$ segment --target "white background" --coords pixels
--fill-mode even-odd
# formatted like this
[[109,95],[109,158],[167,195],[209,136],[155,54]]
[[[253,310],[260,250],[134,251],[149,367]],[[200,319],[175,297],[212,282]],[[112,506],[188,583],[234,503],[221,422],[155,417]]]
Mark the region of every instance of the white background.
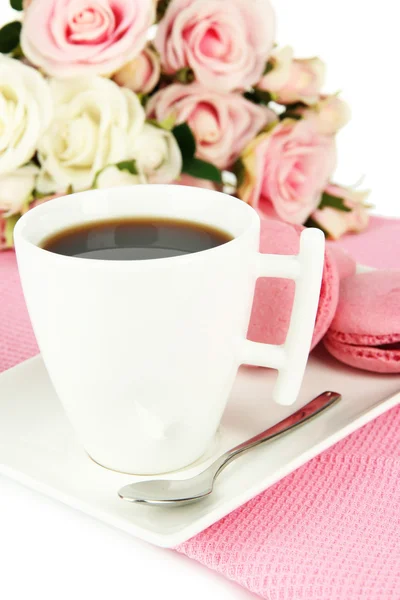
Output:
[[[252,594],[181,555],[149,546],[45,497],[24,488],[4,478],[0,478],[0,597],[9,600],[21,600],[25,597],[46,600],[107,598],[151,600],[155,599],[196,600],[206,596],[220,600],[255,598]],[[351,185],[365,175],[364,186],[372,189],[371,199],[377,213],[400,216],[399,179],[400,168],[399,161],[400,112],[398,108],[399,73],[398,11],[393,0],[304,0],[275,0],[278,23],[278,41],[283,44],[292,43],[299,56],[320,55],[328,64],[327,91],[341,91],[353,108],[353,121],[339,136],[339,163],[336,178],[338,182]],[[0,0],[0,22],[10,18],[7,0]]]

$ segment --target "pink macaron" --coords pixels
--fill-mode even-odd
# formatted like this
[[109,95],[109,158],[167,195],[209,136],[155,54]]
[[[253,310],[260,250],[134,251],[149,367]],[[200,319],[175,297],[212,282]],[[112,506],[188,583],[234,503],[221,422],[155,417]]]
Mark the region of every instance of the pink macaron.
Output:
[[400,270],[382,270],[353,275],[341,281],[338,307],[330,328],[324,339],[324,343],[328,351],[339,360],[351,366],[370,371],[385,373],[400,373]]
[[[254,341],[275,344],[280,344],[284,343],[289,324],[294,294],[294,282],[286,279],[262,278],[257,281],[254,303],[248,333],[248,338]],[[342,251],[338,250],[337,256],[328,248],[325,254],[325,263],[319,305],[311,348],[315,346],[325,334],[329,327],[334,316],[338,302],[340,277],[337,262]],[[264,253],[281,254],[296,254],[299,249],[299,238],[303,227],[290,225],[276,220],[264,219],[261,224],[260,252]],[[349,273],[350,264],[345,270]]]
[[333,255],[339,274],[340,281],[345,278],[356,273],[356,262],[350,254],[340,247],[336,245],[332,242],[328,242],[327,246],[331,255]]

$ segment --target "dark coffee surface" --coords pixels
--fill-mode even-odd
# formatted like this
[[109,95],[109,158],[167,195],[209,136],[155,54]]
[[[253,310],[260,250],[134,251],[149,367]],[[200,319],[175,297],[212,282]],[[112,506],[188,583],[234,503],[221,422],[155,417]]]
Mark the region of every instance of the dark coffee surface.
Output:
[[41,244],[42,248],[58,254],[91,259],[114,260],[141,260],[170,257],[207,250],[225,243],[232,239],[231,235],[221,230],[197,223],[176,220],[143,218],[139,219],[130,219],[126,218],[81,224],[62,231],[48,238]]

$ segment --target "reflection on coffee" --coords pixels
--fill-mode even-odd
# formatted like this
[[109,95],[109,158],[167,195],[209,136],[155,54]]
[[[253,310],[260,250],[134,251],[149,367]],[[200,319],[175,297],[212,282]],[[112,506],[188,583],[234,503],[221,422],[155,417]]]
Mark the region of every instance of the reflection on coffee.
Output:
[[91,259],[114,260],[141,260],[171,257],[207,250],[233,240],[232,236],[222,230],[198,223],[186,221],[167,219],[148,218],[124,218],[81,224],[64,230],[43,241],[42,248],[58,254]]

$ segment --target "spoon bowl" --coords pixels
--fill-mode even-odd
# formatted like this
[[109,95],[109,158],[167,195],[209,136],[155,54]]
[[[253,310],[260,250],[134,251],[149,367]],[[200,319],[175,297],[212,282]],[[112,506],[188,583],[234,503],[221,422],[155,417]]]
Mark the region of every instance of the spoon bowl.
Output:
[[171,480],[165,479],[149,480],[127,485],[119,490],[118,495],[123,499],[129,502],[160,506],[180,506],[201,500],[212,493],[214,481],[226,466],[240,455],[252,448],[275,438],[310,420],[336,402],[341,398],[340,394],[328,390],[315,398],[296,412],[265,431],[242,443],[223,454],[206,469],[193,477],[182,480]]
[[213,489],[214,477],[213,471],[207,469],[195,477],[184,480],[150,480],[128,485],[119,490],[118,495],[123,499],[132,502],[153,505],[181,505],[196,502],[211,494]]

